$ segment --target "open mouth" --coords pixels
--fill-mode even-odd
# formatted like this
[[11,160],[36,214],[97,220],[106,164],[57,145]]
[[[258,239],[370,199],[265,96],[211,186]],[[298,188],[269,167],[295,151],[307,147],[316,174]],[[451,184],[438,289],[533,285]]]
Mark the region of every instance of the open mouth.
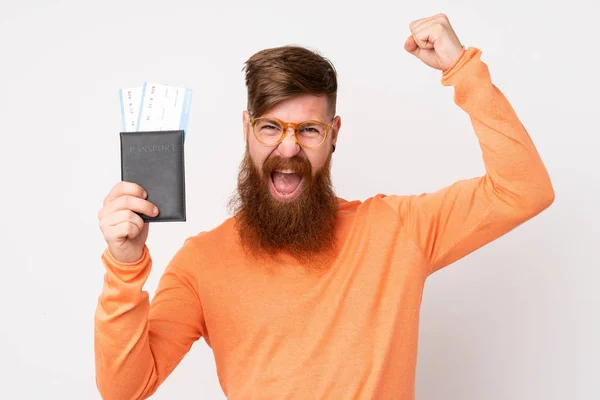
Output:
[[300,189],[304,180],[300,175],[289,169],[278,170],[271,173],[271,191],[274,197],[281,200],[291,200],[297,197],[301,191]]

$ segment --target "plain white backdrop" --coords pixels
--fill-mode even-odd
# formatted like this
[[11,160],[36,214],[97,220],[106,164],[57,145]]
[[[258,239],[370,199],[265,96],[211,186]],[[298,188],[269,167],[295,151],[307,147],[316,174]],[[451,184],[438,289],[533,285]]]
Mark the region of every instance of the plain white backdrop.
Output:
[[[242,68],[245,60],[260,49],[287,44],[305,45],[332,59],[339,73],[338,113],[343,123],[331,173],[339,197],[361,200],[377,193],[410,193],[436,190],[459,179],[477,176],[484,172],[478,143],[466,115],[453,102],[453,89],[441,86],[441,75],[402,50],[412,20],[444,12],[464,44],[480,48],[496,85],[505,93],[533,138],[555,185],[556,201],[547,211],[509,234],[432,276],[426,284],[422,310],[417,377],[417,400],[598,399],[600,316],[599,206],[600,202],[598,44],[598,13],[592,1],[417,1],[413,2],[285,1],[34,1],[0,0],[1,241],[0,310],[0,399],[100,399],[95,386],[93,343],[93,317],[104,274],[100,256],[105,247],[96,216],[104,197],[120,177],[118,88],[140,85],[146,80],[193,88],[194,94],[186,145],[187,223],[152,224],[148,243],[155,265],[145,288],[152,294],[165,266],[186,237],[214,227],[227,217],[226,202],[235,189],[237,170],[244,148],[241,120],[246,98]],[[210,349],[201,339],[153,397],[157,399],[223,399]]]

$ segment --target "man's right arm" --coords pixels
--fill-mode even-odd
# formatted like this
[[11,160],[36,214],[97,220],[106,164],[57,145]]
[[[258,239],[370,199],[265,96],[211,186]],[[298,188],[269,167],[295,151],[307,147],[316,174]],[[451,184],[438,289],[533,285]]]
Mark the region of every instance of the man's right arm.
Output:
[[96,383],[104,400],[128,399],[147,399],[170,374],[195,342],[206,332],[201,304],[198,296],[196,268],[198,264],[193,243],[188,239],[170,262],[160,280],[155,296],[150,305],[148,293],[142,290],[152,268],[152,260],[146,245],[139,260],[131,263],[119,263],[107,248],[101,257],[106,269],[103,289],[99,299],[95,316],[95,349]]

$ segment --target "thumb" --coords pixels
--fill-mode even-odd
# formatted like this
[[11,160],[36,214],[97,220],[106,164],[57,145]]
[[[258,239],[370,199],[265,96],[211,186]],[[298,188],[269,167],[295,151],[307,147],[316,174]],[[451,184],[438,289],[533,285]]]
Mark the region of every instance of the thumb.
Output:
[[404,45],[404,49],[408,52],[416,56],[418,55],[420,49],[412,35],[409,35]]

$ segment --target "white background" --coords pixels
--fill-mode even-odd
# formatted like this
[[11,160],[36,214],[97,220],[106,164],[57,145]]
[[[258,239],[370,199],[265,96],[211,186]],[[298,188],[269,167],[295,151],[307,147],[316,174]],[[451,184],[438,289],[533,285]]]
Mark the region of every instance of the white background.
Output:
[[[416,1],[412,2],[274,1],[214,2],[196,1],[68,1],[38,2],[0,0],[1,241],[0,310],[0,399],[99,399],[94,380],[93,317],[104,274],[100,256],[105,246],[96,217],[104,197],[120,177],[118,88],[141,85],[145,80],[193,88],[194,95],[186,146],[188,222],[151,225],[149,243],[155,265],[146,287],[152,295],[164,267],[187,236],[213,228],[228,216],[225,204],[235,188],[237,169],[244,149],[241,115],[246,103],[242,62],[262,48],[296,43],[318,50],[333,61],[339,73],[339,112],[343,124],[333,166],[333,177],[338,196],[362,200],[377,193],[409,193],[435,190],[456,180],[483,174],[480,149],[466,115],[453,102],[453,89],[441,86],[441,75],[402,50],[411,20],[446,12],[463,44],[480,48],[496,85],[505,93],[534,139],[555,185],[556,201],[547,211],[500,239],[429,278],[424,292],[417,376],[417,399],[524,399],[598,399],[600,316],[599,206],[600,202],[598,66],[598,16],[592,1]],[[157,399],[222,399],[211,351],[201,339],[153,397]]]

